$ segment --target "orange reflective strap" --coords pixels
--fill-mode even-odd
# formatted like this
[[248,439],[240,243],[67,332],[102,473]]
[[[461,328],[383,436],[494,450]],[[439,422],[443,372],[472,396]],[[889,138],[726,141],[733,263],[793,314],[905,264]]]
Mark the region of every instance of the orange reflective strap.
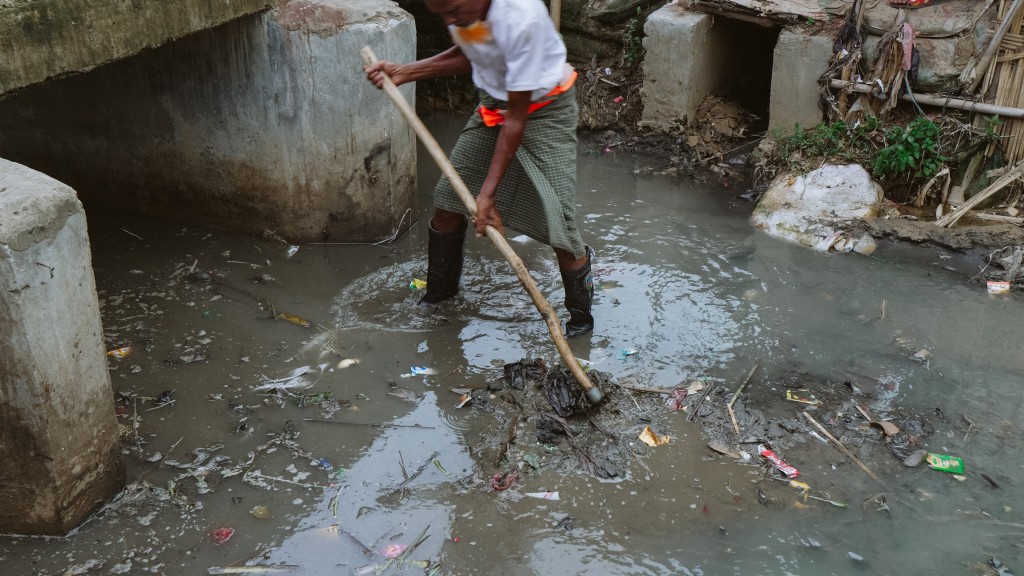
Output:
[[[553,102],[554,97],[563,94],[572,87],[578,76],[578,72],[573,70],[571,75],[563,82],[557,86],[545,95],[546,100],[538,101],[530,104],[528,108],[529,115]],[[478,110],[485,126],[490,127],[498,126],[503,124],[505,118],[506,110],[488,108],[480,104]]]

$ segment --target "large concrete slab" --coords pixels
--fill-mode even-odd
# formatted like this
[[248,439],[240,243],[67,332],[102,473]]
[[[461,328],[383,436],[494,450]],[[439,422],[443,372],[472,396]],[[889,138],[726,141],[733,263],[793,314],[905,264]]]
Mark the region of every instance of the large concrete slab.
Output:
[[643,106],[642,125],[661,130],[670,130],[674,127],[683,126],[694,117],[701,102],[721,84],[723,68],[716,60],[716,54],[721,54],[728,49],[725,38],[712,33],[714,17],[703,13],[689,12],[682,5],[671,3],[652,13],[645,22],[643,43],[646,53],[643,64],[644,80],[641,91]]
[[0,282],[0,463],[0,533],[64,535],[123,487],[125,476],[105,355],[84,212],[72,188],[25,167],[0,158]]
[[[77,189],[82,202],[256,234],[268,229],[294,242],[317,241],[379,241],[409,224],[416,213],[414,134],[385,95],[365,81],[359,49],[370,44],[379,57],[406,62],[415,58],[415,27],[412,17],[388,0],[290,0],[274,10],[246,17],[81,74],[25,89],[0,101],[0,155],[50,175]],[[411,103],[414,86],[402,87]]]
[[827,36],[811,36],[798,32],[783,30],[780,34],[774,53],[769,114],[769,131],[780,130],[788,134],[798,125],[804,129],[815,127],[823,121],[824,113],[819,107],[820,89],[818,80],[828,67],[828,62],[832,55],[833,40]]
[[0,88],[0,95],[49,79],[76,72],[86,71],[108,62],[120,59],[166,42],[270,7],[272,0],[131,0],[0,0]]

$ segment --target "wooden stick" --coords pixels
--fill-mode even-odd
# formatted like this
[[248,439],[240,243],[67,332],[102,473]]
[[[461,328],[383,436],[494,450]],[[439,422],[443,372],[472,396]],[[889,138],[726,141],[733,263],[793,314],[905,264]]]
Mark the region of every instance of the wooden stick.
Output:
[[551,0],[550,5],[550,15],[556,30],[556,31],[560,30],[560,21],[562,5],[562,0]]
[[867,466],[854,455],[838,440],[805,411],[801,411],[801,415],[805,418],[833,443],[833,445],[853,461],[874,480],[883,486],[887,487]]
[[[510,246],[502,234],[492,226],[487,226],[486,235],[498,249],[513,268],[519,280],[530,296],[534,304],[547,324],[552,340],[564,363],[584,389],[589,400],[595,404],[603,398],[603,394],[590,380],[575,357],[562,334],[558,316],[550,304],[539,291],[535,282],[522,261]],[[437,142],[387,74],[381,72],[384,90],[414,130],[421,142],[436,162],[465,206],[471,216],[476,216],[477,210],[475,199]],[[370,47],[366,46],[361,51],[362,57],[368,65],[378,61]]]
[[727,410],[730,417],[736,433],[738,436],[741,432],[732,406],[731,404],[727,406]]
[[[998,51],[1004,37],[1009,30],[1011,23],[1015,20],[1016,14],[1024,4],[1024,0],[1015,0],[1013,5],[1007,12],[1000,26],[994,35],[986,51],[975,68],[976,75],[967,91],[968,94],[973,94],[986,75],[984,72],[989,66]],[[977,74],[978,70],[983,73]]]
[[1012,183],[1024,174],[1024,160],[1021,160],[1011,169],[984,190],[976,194],[952,212],[935,221],[936,226],[949,227],[956,223],[960,218],[975,206]]
[[758,360],[750,370],[744,380],[739,387],[730,400],[727,405],[731,410],[736,400],[742,392],[745,387],[759,366],[760,360]]

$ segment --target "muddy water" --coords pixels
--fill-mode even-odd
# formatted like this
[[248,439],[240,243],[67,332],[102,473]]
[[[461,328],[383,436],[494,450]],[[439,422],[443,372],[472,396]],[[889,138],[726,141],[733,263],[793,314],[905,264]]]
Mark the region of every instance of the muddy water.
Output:
[[[778,400],[784,392],[769,375],[796,370],[824,381],[883,381],[885,393],[862,401],[880,414],[899,406],[935,422],[926,449],[965,457],[964,479],[924,468],[904,468],[879,442],[854,449],[880,473],[881,487],[829,445],[812,443],[784,454],[816,493],[848,505],[844,510],[799,495],[756,464],[738,463],[708,451],[700,426],[676,412],[650,410],[654,425],[674,441],[651,450],[620,482],[602,482],[580,474],[530,471],[515,490],[497,493],[481,490],[498,467],[477,457],[475,442],[496,422],[470,407],[458,409],[452,387],[479,387],[500,380],[502,364],[530,356],[557,362],[542,323],[497,252],[482,241],[469,242],[463,295],[434,314],[417,308],[409,281],[425,277],[425,224],[434,169],[422,166],[423,210],[412,232],[385,246],[302,245],[290,258],[288,245],[117,213],[90,213],[90,231],[108,346],[132,345],[128,357],[110,360],[113,386],[120,396],[131,491],[67,539],[4,538],[0,543],[4,574],[197,574],[246,563],[293,566],[286,574],[422,573],[418,565],[386,559],[386,554],[427,536],[405,559],[439,562],[439,574],[783,574],[979,573],[991,554],[1019,571],[1022,563],[1021,457],[1020,328],[1024,319],[1018,296],[991,297],[952,270],[956,256],[886,245],[873,258],[818,254],[766,238],[746,225],[751,205],[734,199],[743,189],[633,176],[648,160],[602,150],[584,140],[580,146],[579,203],[587,241],[598,251],[594,336],[571,342],[576,355],[623,382],[666,388],[698,377],[733,388],[758,359],[764,367],[750,382],[751,401],[791,417],[803,406]],[[511,239],[553,304],[562,300],[557,267],[549,249],[509,233]],[[432,127],[451,142],[460,121],[435,117]],[[200,448],[229,460],[187,468]],[[308,329],[273,317],[277,311],[309,319]],[[301,395],[332,394],[329,402],[300,406]],[[559,491],[558,502],[522,496],[535,491]],[[410,400],[391,395],[391,382],[418,395]],[[210,532],[233,527],[230,540],[217,544]],[[534,443],[531,426],[521,427],[518,443]],[[196,282],[195,271],[209,271],[216,282]],[[924,363],[909,357],[927,350]]]

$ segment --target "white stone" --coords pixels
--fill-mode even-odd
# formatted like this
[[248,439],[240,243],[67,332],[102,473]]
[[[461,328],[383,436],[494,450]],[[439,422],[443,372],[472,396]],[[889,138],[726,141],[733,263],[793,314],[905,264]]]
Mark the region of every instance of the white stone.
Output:
[[856,221],[876,214],[884,191],[860,165],[825,165],[803,176],[783,175],[778,177],[761,199],[751,218],[751,223],[772,236],[801,244],[825,252],[844,236],[843,231]]

